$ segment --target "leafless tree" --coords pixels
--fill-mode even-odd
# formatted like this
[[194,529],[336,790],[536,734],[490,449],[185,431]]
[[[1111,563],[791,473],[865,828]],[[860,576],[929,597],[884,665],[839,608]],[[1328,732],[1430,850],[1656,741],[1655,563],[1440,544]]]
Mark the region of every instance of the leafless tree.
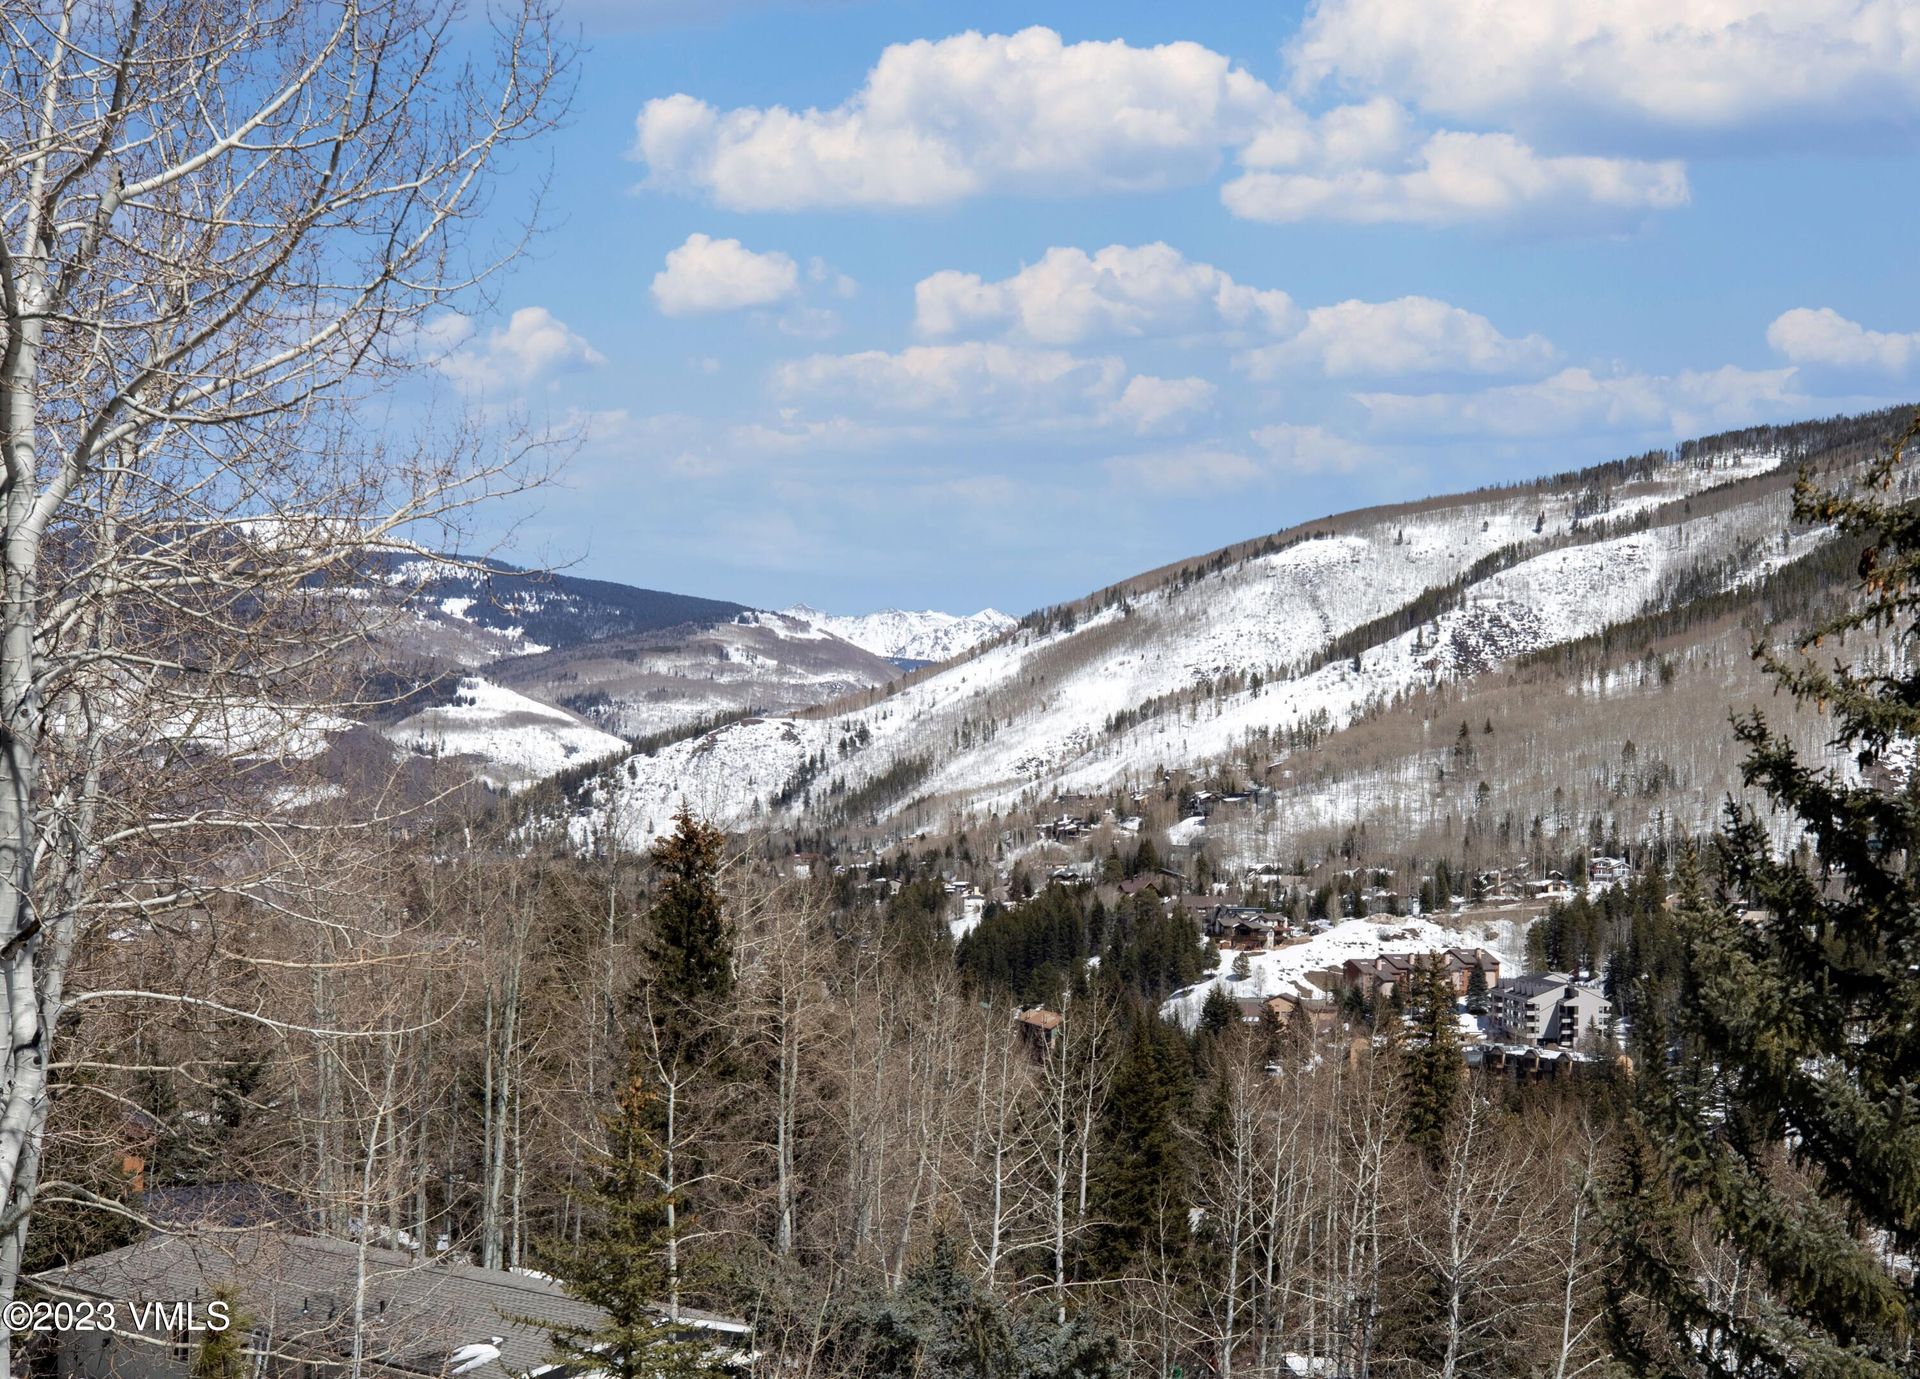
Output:
[[[466,239],[501,154],[549,127],[563,102],[568,56],[542,0],[478,21],[441,0],[4,0],[0,23],[9,58],[0,94],[0,881],[8,1036],[0,1083],[0,1301],[13,1296],[41,1169],[54,1032],[77,1005],[148,1000],[146,989],[70,991],[69,967],[96,922],[140,920],[275,868],[277,811],[257,806],[314,721],[318,677],[359,630],[325,586],[368,551],[429,550],[433,531],[477,497],[519,482],[517,469],[485,436],[420,424],[419,444],[367,435],[358,422],[388,379],[422,366],[429,314],[482,281],[518,244],[475,250]],[[405,398],[387,394],[389,437],[407,434]]]

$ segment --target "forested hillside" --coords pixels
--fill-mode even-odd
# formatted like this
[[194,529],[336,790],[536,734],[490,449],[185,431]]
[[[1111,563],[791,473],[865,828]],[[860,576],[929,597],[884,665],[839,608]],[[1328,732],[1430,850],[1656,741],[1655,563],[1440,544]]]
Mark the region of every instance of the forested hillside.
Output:
[[[1869,541],[1792,497],[1791,458],[1846,486],[1871,457],[1874,420],[1728,440],[1530,487],[1334,522],[1193,564],[1041,616],[968,660],[825,712],[661,738],[606,780],[589,763],[509,797],[445,796],[410,846],[322,830],[278,862],[274,888],[326,922],[320,946],[244,898],[208,899],[197,927],[131,923],[80,958],[91,989],[159,971],[197,1014],[160,1024],[101,1007],[74,1027],[68,1057],[99,1072],[60,1098],[49,1142],[75,1203],[45,1212],[32,1267],[83,1258],[136,1237],[146,1216],[242,1183],[318,1233],[397,1244],[426,1269],[444,1252],[557,1275],[601,1307],[684,1305],[751,1325],[759,1374],[1069,1376],[1151,1373],[1602,1373],[1626,1334],[1677,1355],[1621,1175],[1665,1172],[1645,1156],[1642,1070],[1697,1013],[1698,917],[1732,912],[1769,933],[1744,854],[1711,836],[1718,807],[1757,778],[1728,708],[1763,703],[1780,750],[1807,750],[1869,800],[1906,788],[1904,729],[1864,756],[1831,755],[1832,719],[1782,696],[1754,655],[1860,597]],[[1544,1046],[1501,1032],[1501,978],[1559,971],[1609,1003],[1605,1021]],[[1080,705],[1084,738],[1060,757],[1018,733],[1064,720],[1089,676],[1115,682],[1123,705],[1166,637],[1189,650],[1165,696],[1122,709]],[[652,764],[676,759],[729,784],[728,833],[661,794],[633,829],[611,827]],[[1714,1280],[1728,1267],[1707,1217],[1660,1217],[1662,1258]],[[1791,809],[1743,821],[1738,846],[1809,858],[1832,843]],[[1716,1337],[1767,1324],[1769,1283],[1759,1273],[1714,1295]],[[401,725],[449,744],[493,693],[470,681],[455,704]],[[1899,639],[1850,640],[1850,675],[1905,675]],[[784,742],[796,773],[764,775],[766,740]],[[1009,790],[991,772],[1014,753],[1035,763]],[[645,1320],[626,1343],[679,1344]],[[259,1019],[226,1018],[238,991]],[[139,1177],[115,1167],[137,1141]]]

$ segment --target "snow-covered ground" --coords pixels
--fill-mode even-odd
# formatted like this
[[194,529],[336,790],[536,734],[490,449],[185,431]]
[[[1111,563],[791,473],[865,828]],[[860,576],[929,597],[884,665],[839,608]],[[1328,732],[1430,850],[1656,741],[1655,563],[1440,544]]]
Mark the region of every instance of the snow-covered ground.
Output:
[[990,607],[965,616],[933,610],[915,611],[892,609],[861,615],[832,615],[799,603],[783,611],[785,616],[806,622],[884,658],[936,662],[952,659],[1014,627],[1015,619]]
[[[818,752],[829,762],[815,789],[836,780],[853,790],[908,758],[930,757],[914,793],[985,811],[1057,791],[1089,791],[1238,753],[1259,736],[1317,720],[1337,730],[1367,708],[1411,689],[1478,673],[1518,655],[1594,632],[1660,604],[1684,575],[1735,585],[1810,548],[1821,533],[1790,533],[1786,493],[1775,491],[1627,535],[1595,540],[1591,523],[1575,528],[1576,493],[1504,490],[1415,510],[1335,519],[1319,534],[1192,578],[1174,578],[1047,633],[1021,629],[867,707],[833,717],[752,720],[622,765],[581,825],[589,834],[611,828],[637,847],[665,827],[680,799],[732,826],[768,815],[775,795]],[[1514,544],[1535,553],[1475,583],[1430,622],[1308,672],[1302,669],[1336,638],[1458,578],[1484,557]],[[1613,518],[1776,467],[1776,456],[1724,457],[1711,469],[1679,464],[1627,489],[1603,515]]]
[[472,757],[483,763],[484,778],[497,785],[517,786],[552,775],[568,766],[621,751],[625,740],[591,727],[570,714],[478,677],[460,679],[452,703],[423,709],[387,730],[387,735],[405,750],[444,757]]
[[1384,954],[1429,953],[1456,946],[1471,947],[1478,943],[1472,936],[1423,918],[1372,917],[1347,920],[1299,944],[1246,954],[1250,971],[1245,979],[1235,979],[1231,972],[1241,953],[1222,949],[1215,970],[1163,1003],[1161,1015],[1192,1028],[1212,988],[1221,986],[1231,997],[1261,999],[1280,994],[1317,999],[1333,994],[1325,987],[1308,978],[1310,973],[1339,969],[1347,960],[1376,958]]

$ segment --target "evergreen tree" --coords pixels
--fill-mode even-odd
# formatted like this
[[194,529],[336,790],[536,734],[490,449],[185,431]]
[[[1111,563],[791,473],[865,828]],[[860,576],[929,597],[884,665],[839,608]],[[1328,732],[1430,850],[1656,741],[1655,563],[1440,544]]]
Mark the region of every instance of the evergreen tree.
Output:
[[1233,1028],[1239,1019],[1238,1005],[1222,986],[1214,985],[1209,990],[1198,1018],[1198,1029],[1209,1035],[1219,1035]]
[[665,1313],[661,1300],[668,1292],[666,1197],[659,1188],[661,1157],[652,1134],[655,1098],[639,1075],[630,1075],[618,1092],[615,1108],[602,1118],[608,1147],[598,1157],[590,1183],[575,1196],[589,1223],[579,1244],[558,1240],[545,1242],[540,1255],[571,1295],[606,1312],[606,1322],[598,1328],[554,1333],[554,1361],[621,1379],[684,1379],[724,1373],[701,1342],[682,1338]]
[[1455,992],[1442,955],[1435,955],[1419,963],[1407,997],[1414,1011],[1411,1033],[1403,1051],[1406,1087],[1403,1108],[1407,1140],[1433,1161],[1441,1155],[1463,1093],[1464,1076],[1455,1006]]
[[251,1333],[252,1319],[239,1310],[236,1292],[230,1285],[214,1287],[212,1300],[224,1304],[227,1310],[228,1322],[223,1329],[206,1331],[195,1349],[189,1371],[190,1379],[244,1379],[252,1367],[252,1359],[247,1350],[247,1340]]
[[1070,1316],[1065,1323],[1057,1323],[1051,1315],[1035,1312],[1019,1319],[1014,1332],[1016,1379],[1122,1379],[1124,1372],[1119,1362],[1114,1339],[1082,1318]]
[[[1757,711],[1736,719],[1735,734],[1748,750],[1743,776],[1812,840],[1811,858],[1775,855],[1765,819],[1732,805],[1719,845],[1720,892],[1710,897],[1690,861],[1681,868],[1681,994],[1668,1027],[1656,1002],[1642,1002],[1636,1034],[1641,1073],[1635,1111],[1642,1152],[1617,1186],[1614,1220],[1630,1268],[1613,1306],[1613,1336],[1622,1358],[1670,1352],[1676,1372],[1715,1375],[1913,1375],[1917,1305],[1905,1260],[1920,1252],[1920,835],[1920,773],[1875,770],[1910,753],[1920,724],[1920,507],[1894,500],[1903,447],[1920,434],[1918,417],[1897,446],[1868,466],[1851,493],[1820,492],[1803,471],[1793,500],[1796,521],[1832,524],[1861,543],[1856,598],[1800,636],[1793,653],[1755,649],[1781,688],[1831,717],[1834,747],[1851,752],[1862,772],[1855,781],[1807,760]],[[1735,1252],[1744,1288],[1709,1288],[1669,1242],[1692,1228]],[[1850,657],[1821,666],[1811,654],[1831,641]],[[1649,1239],[1648,1218],[1661,1222],[1664,1234]]]
[[1115,1071],[1100,1129],[1099,1158],[1092,1187],[1096,1227],[1091,1250],[1096,1268],[1118,1275],[1161,1240],[1176,1252],[1186,1233],[1189,1192],[1188,1164],[1181,1122],[1192,1100],[1195,1070],[1184,1038],[1177,1029],[1150,1015],[1136,1015],[1125,1051]]
[[722,831],[698,819],[683,807],[675,819],[675,830],[656,844],[651,856],[659,881],[659,891],[650,912],[651,927],[644,949],[655,991],[671,1003],[703,1004],[727,995],[733,980],[733,945],[718,881],[725,840]]
[[911,1269],[896,1294],[872,1301],[847,1329],[852,1339],[829,1346],[833,1373],[858,1374],[865,1379],[1121,1379],[1113,1340],[1078,1317],[1061,1323],[1036,1311],[1013,1319],[1004,1304],[964,1266],[952,1236],[941,1231],[929,1255]]

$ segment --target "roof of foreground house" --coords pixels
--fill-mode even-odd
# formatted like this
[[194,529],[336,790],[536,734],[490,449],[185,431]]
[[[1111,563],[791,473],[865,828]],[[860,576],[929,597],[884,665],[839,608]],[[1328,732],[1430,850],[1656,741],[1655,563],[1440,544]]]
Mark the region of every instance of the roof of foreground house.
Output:
[[[605,1319],[600,1309],[573,1297],[551,1278],[522,1272],[481,1268],[452,1255],[419,1260],[412,1253],[268,1228],[161,1235],[34,1276],[34,1282],[47,1293],[129,1301],[209,1301],[217,1287],[230,1287],[256,1331],[270,1331],[276,1347],[303,1352],[347,1352],[351,1347],[356,1286],[364,1265],[363,1354],[370,1363],[393,1369],[439,1376],[455,1349],[499,1337],[499,1357],[468,1373],[491,1379],[530,1374],[551,1366],[554,1330],[592,1330]],[[681,1320],[691,1329],[744,1335],[750,1328],[738,1319],[682,1307]]]

